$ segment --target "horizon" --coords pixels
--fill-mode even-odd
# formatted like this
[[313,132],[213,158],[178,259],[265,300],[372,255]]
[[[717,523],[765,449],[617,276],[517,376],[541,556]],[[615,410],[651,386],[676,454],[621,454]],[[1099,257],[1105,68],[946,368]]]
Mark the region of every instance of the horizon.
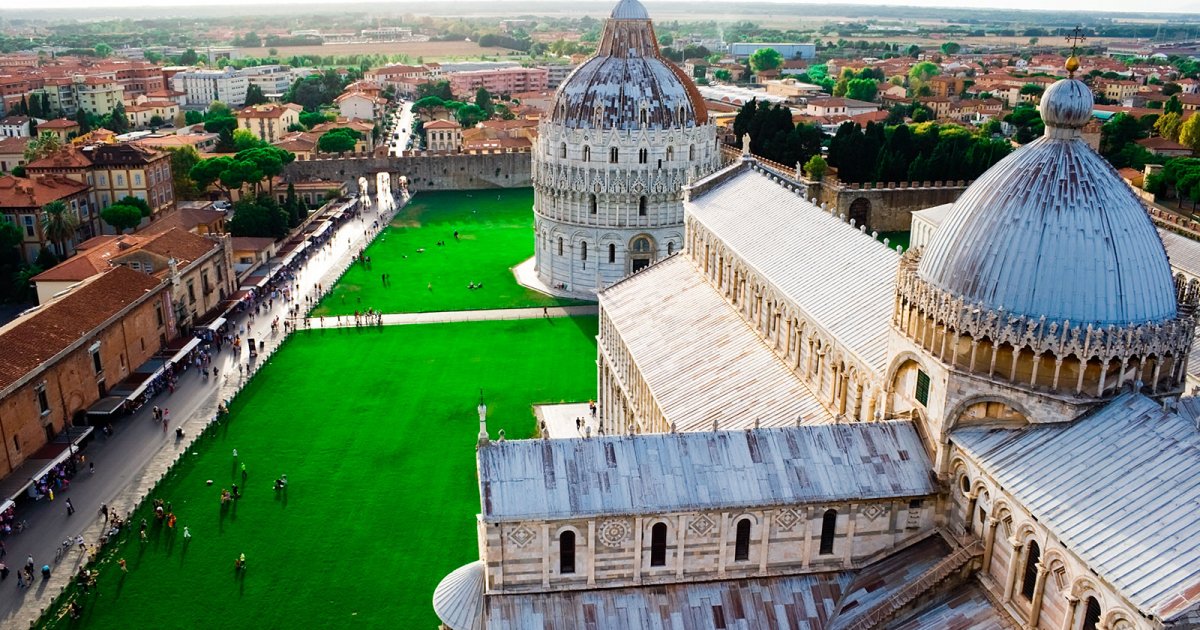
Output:
[[[243,12],[251,7],[242,0],[212,0],[202,3],[191,0],[165,0],[155,3],[144,0],[107,0],[101,3],[85,0],[10,0],[0,11],[0,15],[16,11],[50,13],[62,10],[116,8],[127,9],[146,8],[158,11],[195,9],[210,10],[214,6],[239,7]],[[892,7],[978,9],[996,9],[1044,12],[1079,10],[1078,5],[1054,2],[1048,3],[1038,0],[1003,0],[999,3],[982,0],[840,0],[832,6],[844,5]],[[1171,0],[1155,5],[1153,9],[1129,10],[1128,3],[1117,0],[1097,0],[1090,4],[1087,13],[1112,13],[1132,16],[1172,14],[1192,12],[1200,13],[1200,2],[1193,0]],[[752,2],[762,4],[831,6],[827,3],[810,0],[724,0],[720,2],[704,0],[700,2],[688,1],[694,7],[698,5],[716,6]],[[299,5],[312,6],[330,6],[326,0],[259,0],[258,6],[274,8]],[[387,5],[408,4],[391,0],[353,0],[352,4]],[[653,15],[655,7],[668,4],[682,4],[684,0],[656,0],[652,2],[644,2]],[[527,0],[491,0],[496,3],[517,4]],[[746,17],[730,11],[730,19],[742,19]],[[442,7],[454,4],[451,0]],[[572,4],[563,0],[562,5]]]

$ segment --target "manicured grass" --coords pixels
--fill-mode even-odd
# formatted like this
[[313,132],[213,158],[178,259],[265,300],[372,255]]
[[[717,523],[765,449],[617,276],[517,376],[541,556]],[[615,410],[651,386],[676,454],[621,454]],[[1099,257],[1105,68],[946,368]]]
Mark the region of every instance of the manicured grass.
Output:
[[[434,587],[449,571],[478,558],[475,519],[479,506],[474,447],[478,430],[476,403],[483,388],[493,439],[502,427],[510,438],[530,437],[535,426],[529,404],[540,401],[577,401],[594,397],[596,317],[503,321],[302,332],[275,355],[234,402],[230,419],[207,433],[152,495],[170,501],[179,520],[174,531],[157,528],[147,509],[135,514],[134,521],[150,516],[150,542],[140,544],[135,530],[99,563],[99,588],[79,598],[86,610],[81,621],[43,619],[44,626],[67,628],[432,628],[438,624],[430,604]],[[225,511],[219,504],[220,490],[240,481],[237,466],[244,462],[249,472],[242,499]],[[271,482],[282,473],[289,478],[286,494],[276,495]],[[234,572],[234,559],[245,552],[248,570],[240,576]],[[182,527],[189,526],[193,539],[184,544]],[[117,558],[128,560],[127,575],[117,567]]]
[[[368,309],[391,313],[529,307],[577,304],[581,302],[554,298],[520,286],[510,270],[534,254],[532,188],[515,189],[418,193],[366,250],[372,265],[354,264],[313,312],[314,316],[348,314]],[[384,287],[381,275],[391,273],[390,286]],[[482,289],[468,289],[471,283],[484,285]]]

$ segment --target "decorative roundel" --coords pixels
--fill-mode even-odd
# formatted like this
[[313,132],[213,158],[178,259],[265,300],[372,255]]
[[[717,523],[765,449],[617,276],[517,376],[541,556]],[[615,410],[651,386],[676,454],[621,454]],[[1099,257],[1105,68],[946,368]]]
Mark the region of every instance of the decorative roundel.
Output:
[[598,538],[600,542],[609,547],[619,547],[630,538],[630,528],[628,522],[622,520],[612,519],[608,519],[600,522],[597,532]]

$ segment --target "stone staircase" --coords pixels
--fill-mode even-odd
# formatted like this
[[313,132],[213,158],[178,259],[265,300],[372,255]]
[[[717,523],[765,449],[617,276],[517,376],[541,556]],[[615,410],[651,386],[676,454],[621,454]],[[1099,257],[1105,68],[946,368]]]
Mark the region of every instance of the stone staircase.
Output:
[[972,540],[936,564],[917,578],[900,589],[892,596],[858,615],[848,624],[843,626],[842,630],[869,630],[879,627],[906,606],[963,567],[974,558],[982,555],[982,541]]

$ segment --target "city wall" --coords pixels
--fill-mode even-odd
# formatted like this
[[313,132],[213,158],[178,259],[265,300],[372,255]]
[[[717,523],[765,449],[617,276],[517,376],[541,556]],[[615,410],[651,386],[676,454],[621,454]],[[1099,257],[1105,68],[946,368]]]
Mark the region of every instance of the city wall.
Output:
[[399,175],[406,178],[409,190],[416,191],[531,187],[531,154],[527,152],[480,151],[471,153],[409,152],[402,156],[383,157],[362,155],[307,159],[299,159],[286,167],[282,177],[289,182],[323,179],[350,183],[351,190],[357,190],[357,179],[366,177],[374,194],[375,174],[382,172],[390,172],[393,189],[400,186]]

